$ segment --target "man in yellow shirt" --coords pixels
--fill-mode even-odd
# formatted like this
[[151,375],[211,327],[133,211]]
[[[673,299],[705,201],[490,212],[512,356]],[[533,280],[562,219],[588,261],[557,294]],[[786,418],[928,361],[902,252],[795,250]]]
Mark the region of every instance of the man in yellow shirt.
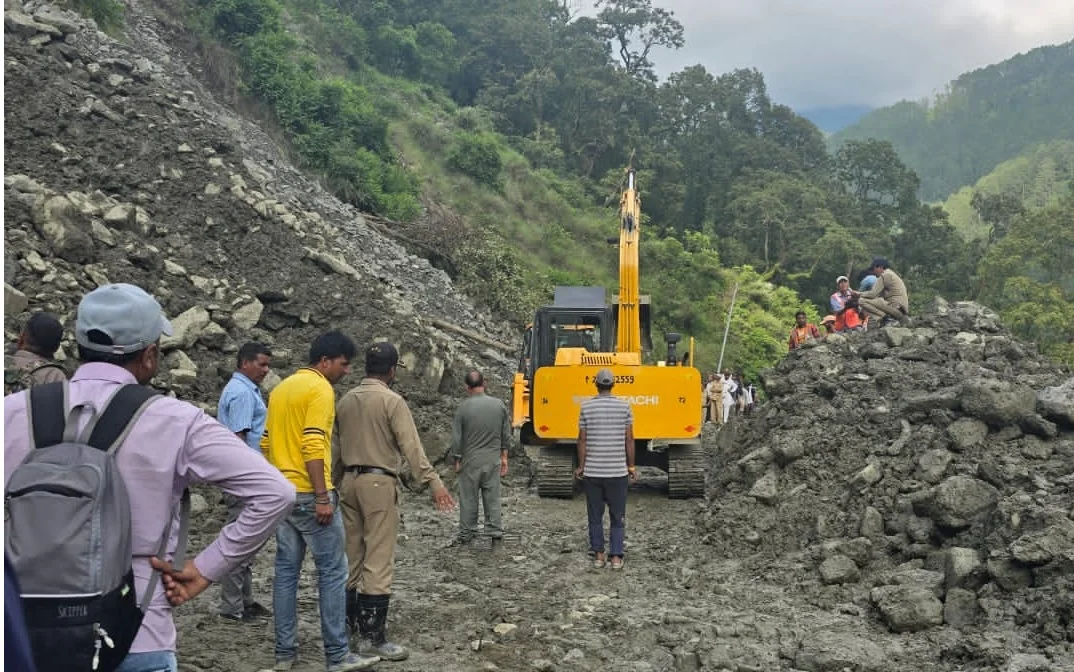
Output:
[[312,552],[317,571],[321,627],[328,672],[345,672],[369,668],[380,660],[377,656],[363,657],[350,651],[348,639],[345,590],[347,577],[343,523],[331,477],[331,438],[335,417],[335,395],[332,385],[339,382],[350,370],[350,362],[357,352],[353,341],[339,331],[331,331],[317,338],[311,346],[308,364],[281,382],[270,394],[265,431],[260,444],[264,455],[296,487],[297,497],[293,511],[278,527],[273,596],[275,627],[275,670],[286,672],[297,662],[297,585],[307,547]]

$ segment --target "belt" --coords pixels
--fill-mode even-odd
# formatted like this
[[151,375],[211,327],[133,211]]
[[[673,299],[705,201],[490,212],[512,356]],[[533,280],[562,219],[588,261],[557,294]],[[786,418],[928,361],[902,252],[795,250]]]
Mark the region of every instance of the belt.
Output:
[[385,469],[373,466],[360,465],[346,466],[344,470],[358,474],[375,474],[389,476],[394,478],[396,475],[392,472]]

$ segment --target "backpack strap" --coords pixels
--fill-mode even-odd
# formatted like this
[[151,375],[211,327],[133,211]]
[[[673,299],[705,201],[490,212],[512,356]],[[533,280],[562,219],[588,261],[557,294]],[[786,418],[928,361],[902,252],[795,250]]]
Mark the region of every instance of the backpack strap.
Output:
[[106,402],[103,411],[93,417],[82,432],[83,440],[90,446],[109,453],[115,453],[129,434],[137,420],[148,405],[161,395],[150,387],[137,384],[128,384],[120,387]]
[[37,449],[59,444],[64,440],[69,393],[68,382],[65,380],[31,387],[27,393],[27,414],[30,424],[30,445]]
[[[188,489],[184,489],[179,504],[180,519],[178,533],[178,538],[176,551],[172,561],[172,567],[181,570],[185,564],[186,548],[189,528],[190,508],[190,494]],[[139,606],[142,612],[146,611],[153,596],[160,578],[160,571],[153,570],[148,583],[146,591],[141,600]],[[174,507],[157,548],[156,557],[163,560],[166,553],[171,531],[171,522],[174,517]]]

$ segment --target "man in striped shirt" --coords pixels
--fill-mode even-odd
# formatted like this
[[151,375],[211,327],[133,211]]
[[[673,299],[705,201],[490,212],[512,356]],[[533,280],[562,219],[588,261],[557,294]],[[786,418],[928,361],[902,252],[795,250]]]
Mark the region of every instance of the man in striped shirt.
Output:
[[609,553],[611,569],[621,569],[623,564],[625,533],[625,520],[628,480],[636,481],[634,458],[633,414],[628,401],[611,395],[615,377],[610,369],[603,368],[596,374],[595,381],[598,394],[582,403],[579,417],[578,460],[577,477],[584,478],[587,503],[590,551],[594,556],[594,566],[602,569],[605,565],[605,550],[603,520],[606,506],[610,517]]

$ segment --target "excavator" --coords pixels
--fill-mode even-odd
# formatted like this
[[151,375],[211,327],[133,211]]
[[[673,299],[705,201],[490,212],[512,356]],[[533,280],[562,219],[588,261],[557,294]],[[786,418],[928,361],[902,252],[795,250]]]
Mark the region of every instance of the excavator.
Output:
[[693,366],[693,338],[682,357],[678,353],[681,334],[666,333],[667,358],[651,364],[642,362],[652,351],[650,297],[639,293],[640,198],[636,186],[636,172],[631,164],[626,171],[619,212],[619,293],[607,300],[605,287],[556,286],[553,304],[538,308],[524,334],[512,391],[513,422],[523,444],[540,447],[537,463],[537,490],[540,497],[572,498],[574,494],[579,411],[582,401],[596,394],[594,376],[601,368],[611,368],[616,379],[612,394],[628,399],[634,412],[635,465],[656,467],[668,473],[668,494],[672,499],[703,496],[707,459],[699,440],[703,422],[701,372]]

